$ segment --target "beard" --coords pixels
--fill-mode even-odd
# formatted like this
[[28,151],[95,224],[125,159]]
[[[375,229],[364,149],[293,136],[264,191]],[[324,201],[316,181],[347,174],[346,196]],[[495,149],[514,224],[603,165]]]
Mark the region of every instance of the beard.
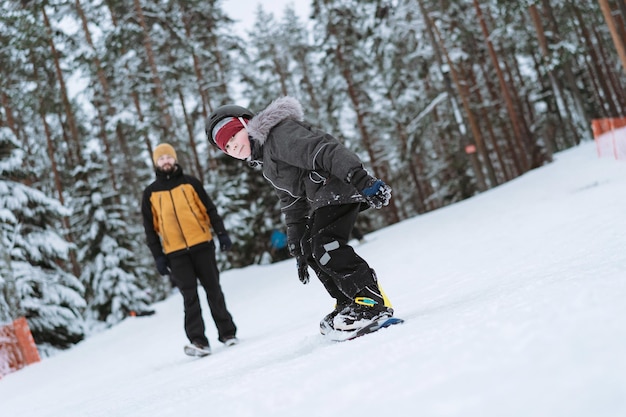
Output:
[[157,169],[163,173],[170,174],[174,172],[176,168],[175,164],[170,164],[168,163]]

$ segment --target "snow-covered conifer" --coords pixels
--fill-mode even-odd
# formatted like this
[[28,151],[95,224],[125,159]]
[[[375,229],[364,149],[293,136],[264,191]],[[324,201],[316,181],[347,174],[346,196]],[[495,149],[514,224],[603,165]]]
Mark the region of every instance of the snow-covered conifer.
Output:
[[79,280],[68,271],[67,263],[71,246],[60,233],[62,217],[69,215],[69,211],[56,200],[25,184],[29,174],[24,167],[24,153],[10,128],[0,128],[0,258],[0,317],[4,322],[22,316],[26,317],[36,342],[44,355],[54,348],[65,348],[83,339],[84,331],[82,312],[85,302],[83,296],[84,289]]

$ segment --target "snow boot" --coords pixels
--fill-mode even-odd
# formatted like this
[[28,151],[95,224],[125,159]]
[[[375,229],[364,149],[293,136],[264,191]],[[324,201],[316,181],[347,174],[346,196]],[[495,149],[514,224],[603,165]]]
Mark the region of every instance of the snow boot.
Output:
[[239,343],[239,340],[234,336],[230,336],[232,337],[227,337],[223,342],[225,345],[229,347],[235,345]]
[[201,344],[196,342],[185,346],[184,349],[184,353],[189,356],[199,357],[203,357],[211,354],[211,350],[210,346]]

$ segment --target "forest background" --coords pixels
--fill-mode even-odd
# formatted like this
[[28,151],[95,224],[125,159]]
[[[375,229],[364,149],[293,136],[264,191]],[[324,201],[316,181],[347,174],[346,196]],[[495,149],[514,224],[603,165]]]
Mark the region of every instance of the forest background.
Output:
[[235,245],[230,254],[217,254],[222,270],[273,261],[268,245],[272,230],[283,227],[274,193],[254,169],[214,151],[205,140],[204,120],[215,107],[235,102],[258,112],[279,96],[290,95],[301,100],[307,120],[329,132],[362,157],[371,173],[392,185],[394,196],[388,209],[361,215],[357,225],[366,232],[460,201],[497,186],[551,161],[553,153],[592,139],[591,119],[626,115],[626,5],[619,0],[311,0],[309,18],[303,20],[288,6],[280,18],[258,6],[254,25],[242,37],[219,1],[192,0],[149,2],[140,0],[0,1],[0,324],[25,316],[43,356],[68,347],[167,296],[171,289],[166,279],[158,275],[146,246],[140,212],[141,192],[155,177],[150,155],[156,143],[171,142],[186,173],[199,177],[220,211]]

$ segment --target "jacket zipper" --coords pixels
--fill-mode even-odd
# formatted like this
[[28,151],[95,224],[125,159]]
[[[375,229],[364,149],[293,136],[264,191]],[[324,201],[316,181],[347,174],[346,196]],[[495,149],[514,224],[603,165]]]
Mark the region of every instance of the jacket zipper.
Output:
[[173,197],[172,190],[168,190],[170,197],[177,224],[183,240],[185,244],[186,249],[189,250],[189,246],[183,231],[177,212],[175,202]]
[[194,210],[193,210],[188,197],[186,193],[184,188],[182,188],[182,192],[186,202],[198,225],[204,233],[205,231],[206,233],[205,227],[203,226]]

